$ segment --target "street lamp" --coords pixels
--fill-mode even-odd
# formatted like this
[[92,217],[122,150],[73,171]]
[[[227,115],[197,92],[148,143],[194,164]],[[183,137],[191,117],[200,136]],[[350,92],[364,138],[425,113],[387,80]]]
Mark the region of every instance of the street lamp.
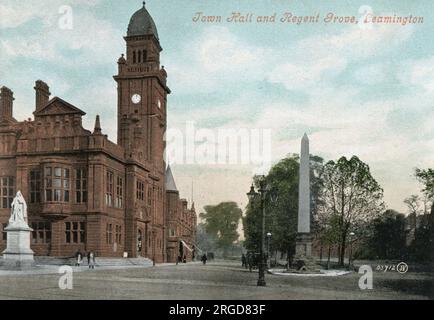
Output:
[[266,184],[264,178],[262,178],[259,183],[260,187],[258,191],[259,193],[256,192],[254,186],[252,185],[250,190],[247,194],[251,202],[256,196],[260,195],[261,197],[262,224],[261,235],[260,257],[259,268],[259,276],[257,286],[266,286],[265,277],[265,261],[264,257],[265,247],[264,235],[265,231],[265,206]]
[[355,235],[355,233],[354,232],[350,232],[349,236],[350,236],[350,248],[349,259],[348,268],[350,271],[351,267],[352,259],[353,243],[353,238]]
[[267,247],[268,262],[267,260],[268,264],[268,269],[271,269],[271,260],[270,247],[271,237],[272,235],[269,231],[267,234],[267,243],[268,249]]

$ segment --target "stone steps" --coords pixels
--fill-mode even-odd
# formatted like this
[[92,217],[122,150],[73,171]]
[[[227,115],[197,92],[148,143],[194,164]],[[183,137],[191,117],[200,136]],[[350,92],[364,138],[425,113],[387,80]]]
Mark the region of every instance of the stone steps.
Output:
[[[149,259],[145,258],[123,258],[119,259],[107,258],[97,258],[96,261],[96,266],[145,266],[145,267],[153,265],[153,261]],[[87,259],[85,259],[85,264],[87,264]]]
[[[151,259],[145,258],[100,258],[96,257],[96,266],[112,267],[133,266],[142,266],[146,267],[154,265]],[[75,265],[75,258],[69,257],[42,257],[38,256],[34,258],[37,265],[59,265],[57,266],[66,265]],[[87,259],[88,258],[84,257],[82,265],[87,266]]]

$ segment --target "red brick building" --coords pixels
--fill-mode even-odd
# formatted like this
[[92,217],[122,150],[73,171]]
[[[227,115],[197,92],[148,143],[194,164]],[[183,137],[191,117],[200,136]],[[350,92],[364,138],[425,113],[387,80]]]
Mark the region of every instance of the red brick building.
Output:
[[189,210],[187,200],[183,199],[180,199],[178,190],[175,183],[171,170],[169,166],[166,172],[166,208],[167,225],[169,229],[167,247],[167,257],[168,261],[172,262],[176,261],[177,257],[187,257],[188,260],[195,258],[196,252],[195,244],[196,233],[197,217],[193,203],[192,207]]
[[[78,249],[82,251],[95,250],[99,256],[122,257],[126,251],[129,257],[148,257],[159,262],[174,261],[174,247],[193,247],[196,219],[195,209],[189,210],[186,201],[179,199],[179,195],[172,190],[166,190],[166,165],[164,159],[164,136],[167,120],[167,95],[171,93],[166,81],[167,73],[160,65],[161,48],[156,25],[144,6],[131,17],[126,38],[126,53],[118,61],[118,73],[114,78],[118,85],[118,139],[117,144],[110,141],[103,131],[97,116],[93,132],[82,128],[82,118],[85,112],[58,97],[50,98],[50,89],[46,83],[38,80],[34,88],[36,92],[34,118],[20,123],[13,116],[13,92],[5,86],[1,88],[0,103],[0,253],[6,247],[6,233],[2,232],[10,217],[10,204],[17,190],[21,190],[28,204],[29,224],[34,230],[32,234],[32,248],[37,255],[60,256],[72,256]],[[168,168],[171,181],[173,176]]]

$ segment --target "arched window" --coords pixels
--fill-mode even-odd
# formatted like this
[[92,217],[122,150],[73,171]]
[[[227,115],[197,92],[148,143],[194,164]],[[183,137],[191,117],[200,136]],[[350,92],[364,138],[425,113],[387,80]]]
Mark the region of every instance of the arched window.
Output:
[[147,51],[145,50],[143,50],[143,62],[146,62],[147,60]]
[[135,65],[136,61],[136,53],[137,52],[133,51],[133,62]]
[[138,54],[138,63],[141,63],[141,52],[139,49]]

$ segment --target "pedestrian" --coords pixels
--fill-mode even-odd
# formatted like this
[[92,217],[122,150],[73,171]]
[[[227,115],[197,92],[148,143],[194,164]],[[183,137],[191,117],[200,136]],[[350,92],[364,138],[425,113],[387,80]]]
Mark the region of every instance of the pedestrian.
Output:
[[81,252],[80,251],[79,249],[76,254],[76,266],[79,267],[80,267],[80,266],[82,262],[82,257],[83,257]]
[[207,259],[208,259],[206,254],[204,254],[201,259],[201,260],[203,263],[203,265],[206,265],[207,261]]
[[185,256],[184,254],[183,263],[187,263],[187,259],[186,254]]
[[246,263],[247,261],[248,268],[250,272],[252,272],[253,264],[252,254],[250,253],[248,253],[247,256]]
[[89,265],[90,267],[90,251],[88,251],[87,256],[88,267]]
[[248,268],[247,267],[247,262],[245,254],[242,254],[241,261],[242,259],[242,267]]
[[95,253],[92,251],[91,250],[88,254],[89,268],[90,269],[95,269],[95,264],[96,262],[95,257]]

